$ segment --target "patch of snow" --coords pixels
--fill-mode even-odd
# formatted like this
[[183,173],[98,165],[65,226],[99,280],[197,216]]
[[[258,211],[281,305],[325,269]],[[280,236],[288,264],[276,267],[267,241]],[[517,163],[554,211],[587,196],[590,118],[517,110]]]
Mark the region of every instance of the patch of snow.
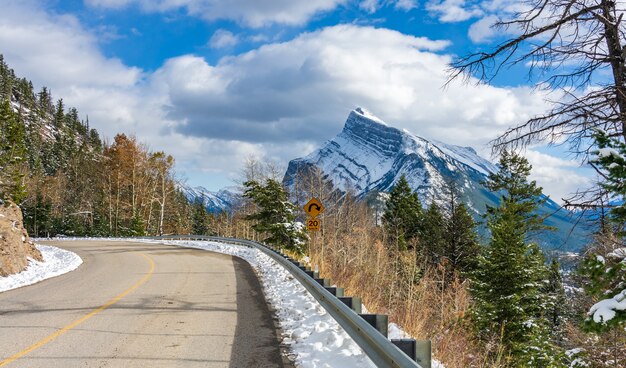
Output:
[[483,174],[487,175],[498,172],[498,167],[488,160],[479,156],[473,148],[450,145],[439,141],[433,141],[433,144],[444,153],[459,162],[474,169]]
[[372,113],[365,109],[360,107],[357,107],[354,111],[355,113],[375,122],[385,126],[388,126],[384,121],[376,116]]
[[43,280],[61,275],[74,270],[82,264],[82,259],[76,254],[72,252],[52,246],[42,245],[35,245],[41,253],[43,257],[43,263],[29,258],[29,265],[23,272],[5,277],[0,277],[0,292],[9,290],[36,283]]
[[390,340],[393,339],[403,339],[410,338],[410,335],[400,328],[397,324],[393,323],[389,323],[388,328],[388,337]]
[[605,323],[614,318],[617,311],[622,311],[626,310],[626,290],[623,291],[614,296],[614,297],[602,300],[591,307],[588,313],[589,316],[590,314],[593,318],[594,322],[599,323]]
[[612,148],[602,148],[598,150],[597,156],[600,158],[608,157],[611,156],[620,157],[619,153],[614,149]]
[[606,256],[610,257],[619,259],[623,259],[626,258],[626,247],[622,247],[614,250]]
[[566,356],[570,358],[577,354],[578,354],[584,351],[584,349],[580,348],[576,348],[572,349],[565,351]]
[[596,255],[596,260],[602,263],[603,264],[607,263],[606,262],[604,257],[600,255]]

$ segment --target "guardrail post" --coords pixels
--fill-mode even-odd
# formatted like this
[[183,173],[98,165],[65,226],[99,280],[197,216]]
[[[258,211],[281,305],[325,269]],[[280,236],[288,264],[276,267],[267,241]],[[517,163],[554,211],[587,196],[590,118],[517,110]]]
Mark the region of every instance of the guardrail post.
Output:
[[416,361],[421,367],[426,368],[431,368],[432,364],[432,348],[430,340],[416,340]]
[[360,297],[338,297],[338,299],[358,314],[360,314],[362,310],[362,302]]
[[[415,361],[417,361],[417,351],[416,340],[411,338],[407,338],[403,339],[391,339],[391,342],[403,352],[408,356]],[[425,368],[427,367],[422,367]]]
[[358,314],[373,327],[377,329],[383,336],[388,337],[388,315],[374,314]]
[[330,279],[315,277],[317,278],[314,278],[316,282],[317,282],[322,286],[327,288],[331,286],[331,281]]
[[344,288],[336,287],[325,287],[325,289],[329,291],[332,294],[337,297],[344,297]]

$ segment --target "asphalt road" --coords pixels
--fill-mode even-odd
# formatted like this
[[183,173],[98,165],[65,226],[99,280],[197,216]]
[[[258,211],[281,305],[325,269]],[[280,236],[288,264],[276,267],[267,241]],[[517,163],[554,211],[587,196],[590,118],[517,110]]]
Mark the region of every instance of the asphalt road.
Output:
[[78,253],[85,262],[76,271],[26,287],[0,293],[0,366],[19,367],[281,367],[287,364],[281,357],[276,329],[256,276],[245,261],[225,255],[199,250],[151,244],[96,241],[50,243]]

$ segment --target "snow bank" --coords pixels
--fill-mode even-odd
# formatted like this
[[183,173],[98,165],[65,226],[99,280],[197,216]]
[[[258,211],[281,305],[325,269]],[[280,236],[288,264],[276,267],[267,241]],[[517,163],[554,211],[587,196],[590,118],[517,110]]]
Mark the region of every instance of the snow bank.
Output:
[[40,245],[35,246],[41,253],[43,257],[43,263],[30,258],[27,268],[22,272],[5,277],[0,277],[0,292],[6,291],[24,286],[33,284],[46,279],[61,275],[74,270],[82,264],[82,259],[75,253],[52,246]]

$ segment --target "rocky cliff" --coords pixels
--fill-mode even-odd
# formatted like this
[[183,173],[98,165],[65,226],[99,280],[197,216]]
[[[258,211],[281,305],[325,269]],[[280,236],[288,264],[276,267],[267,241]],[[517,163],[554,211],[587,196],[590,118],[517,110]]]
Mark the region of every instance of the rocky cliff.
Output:
[[42,261],[42,255],[35,247],[24,228],[22,214],[20,208],[16,205],[10,202],[0,204],[0,276],[5,276],[23,271],[28,265],[28,259],[30,258]]

